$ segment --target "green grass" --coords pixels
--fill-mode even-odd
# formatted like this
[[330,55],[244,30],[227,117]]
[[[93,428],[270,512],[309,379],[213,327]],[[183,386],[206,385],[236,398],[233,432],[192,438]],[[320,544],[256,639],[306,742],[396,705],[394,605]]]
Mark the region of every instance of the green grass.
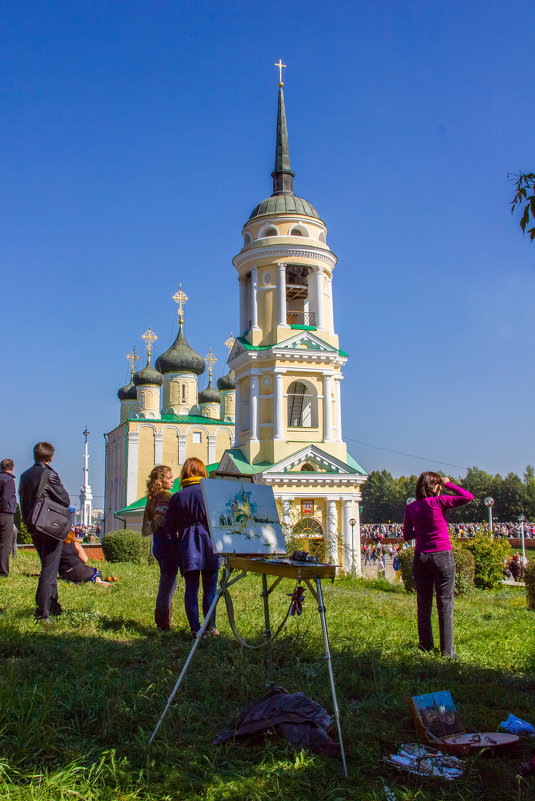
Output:
[[[415,645],[415,597],[385,582],[344,579],[323,586],[350,779],[344,778],[339,761],[298,752],[280,738],[270,737],[261,745],[211,746],[212,737],[235,715],[264,694],[267,671],[264,652],[245,651],[232,637],[223,603],[217,615],[222,637],[201,642],[190,670],[150,750],[146,746],[190,648],[179,582],[171,633],[166,635],[154,629],[153,614],[158,572],[156,566],[113,565],[120,582],[109,589],[60,583],[60,599],[67,613],[48,628],[33,622],[33,604],[38,568],[35,555],[24,553],[12,561],[12,577],[0,581],[0,798],[12,800],[202,799],[217,801],[284,799],[383,800],[385,783],[400,801],[434,799],[507,801],[535,797],[535,779],[517,779],[519,765],[535,748],[535,743],[523,741],[516,755],[505,758],[477,756],[467,762],[466,776],[450,784],[402,776],[381,762],[384,755],[417,738],[406,704],[410,695],[450,688],[465,725],[472,730],[494,730],[510,712],[535,723],[535,616],[527,610],[523,588],[505,587],[494,593],[477,592],[456,601],[455,630],[459,664],[416,652]],[[290,691],[301,690],[332,710],[317,607],[307,592],[303,615],[290,621],[273,648],[274,680]],[[249,576],[232,589],[238,626],[247,637],[258,639],[263,619],[259,577]],[[275,625],[285,614],[291,582],[282,582],[272,595],[271,608]]]

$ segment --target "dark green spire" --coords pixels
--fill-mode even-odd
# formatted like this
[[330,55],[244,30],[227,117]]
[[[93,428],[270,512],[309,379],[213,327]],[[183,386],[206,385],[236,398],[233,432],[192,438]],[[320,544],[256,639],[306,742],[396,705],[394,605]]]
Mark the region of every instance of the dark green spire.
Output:
[[273,195],[285,193],[293,193],[293,180],[295,173],[291,170],[289,149],[283,90],[279,84],[278,104],[275,170],[271,173],[273,180]]

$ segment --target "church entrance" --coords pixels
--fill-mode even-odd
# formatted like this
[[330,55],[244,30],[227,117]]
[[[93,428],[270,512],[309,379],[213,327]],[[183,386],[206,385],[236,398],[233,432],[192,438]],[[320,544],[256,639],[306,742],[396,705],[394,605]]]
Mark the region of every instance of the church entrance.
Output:
[[293,535],[299,548],[308,552],[322,562],[326,562],[326,546],[323,528],[319,521],[314,518],[306,517],[302,517],[294,526],[292,530]]

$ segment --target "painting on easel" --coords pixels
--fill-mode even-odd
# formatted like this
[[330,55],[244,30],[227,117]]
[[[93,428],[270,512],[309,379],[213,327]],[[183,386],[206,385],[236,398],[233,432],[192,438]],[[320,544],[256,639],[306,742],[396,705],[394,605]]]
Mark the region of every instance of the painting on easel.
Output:
[[272,487],[260,484],[212,479],[201,479],[201,484],[214,551],[220,554],[254,554],[258,555],[285,554],[286,548]]

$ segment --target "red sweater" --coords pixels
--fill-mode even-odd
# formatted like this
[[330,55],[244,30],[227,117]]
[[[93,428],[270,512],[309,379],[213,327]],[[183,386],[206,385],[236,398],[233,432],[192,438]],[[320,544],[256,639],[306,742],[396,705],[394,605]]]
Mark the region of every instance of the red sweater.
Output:
[[416,539],[415,553],[452,550],[448,532],[446,516],[448,509],[464,505],[472,501],[474,496],[466,490],[451,483],[444,485],[456,495],[439,495],[416,500],[406,507],[403,528],[403,536],[405,540]]

